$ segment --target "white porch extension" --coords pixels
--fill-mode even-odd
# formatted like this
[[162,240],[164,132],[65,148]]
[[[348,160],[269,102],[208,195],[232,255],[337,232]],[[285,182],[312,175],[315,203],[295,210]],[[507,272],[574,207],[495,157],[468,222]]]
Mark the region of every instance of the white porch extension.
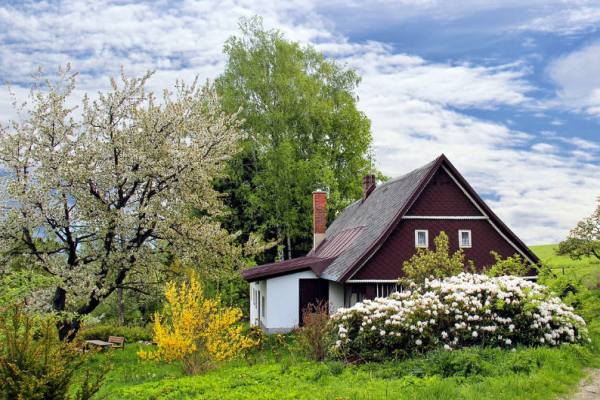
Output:
[[[319,279],[311,270],[307,270],[256,281],[250,283],[250,326],[260,326],[267,334],[278,333],[287,333],[299,326],[300,302],[300,279]],[[334,312],[344,304],[344,290],[343,285],[332,281],[328,281],[328,297],[330,313]]]

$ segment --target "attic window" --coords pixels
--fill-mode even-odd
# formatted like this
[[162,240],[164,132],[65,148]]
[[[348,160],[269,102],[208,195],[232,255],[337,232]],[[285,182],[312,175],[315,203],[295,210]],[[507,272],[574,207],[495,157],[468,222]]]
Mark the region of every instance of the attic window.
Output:
[[471,248],[472,246],[471,235],[471,231],[469,230],[459,230],[459,247],[462,248]]
[[420,248],[428,248],[428,230],[415,230],[415,247]]

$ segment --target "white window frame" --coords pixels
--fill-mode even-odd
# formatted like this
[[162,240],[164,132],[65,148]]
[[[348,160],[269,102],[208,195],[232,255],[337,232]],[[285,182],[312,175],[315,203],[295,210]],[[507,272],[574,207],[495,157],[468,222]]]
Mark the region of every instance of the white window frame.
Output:
[[[416,229],[415,232],[415,247],[418,248],[428,248],[428,230],[424,229]],[[419,245],[419,240],[418,242],[419,234],[420,233],[421,233],[424,232],[425,234],[425,245]]]
[[[458,232],[458,236],[459,248],[472,248],[472,235],[471,230],[459,230]],[[469,242],[468,245],[463,245],[462,238],[462,234],[464,233],[468,233]]]
[[398,285],[395,283],[377,283],[376,286],[376,297],[387,297],[391,294],[398,291]]

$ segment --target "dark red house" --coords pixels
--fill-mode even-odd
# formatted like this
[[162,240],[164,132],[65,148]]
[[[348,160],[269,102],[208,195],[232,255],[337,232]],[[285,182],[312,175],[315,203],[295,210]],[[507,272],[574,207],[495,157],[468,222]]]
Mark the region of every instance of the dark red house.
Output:
[[340,307],[349,306],[363,299],[386,295],[395,290],[398,278],[403,276],[402,265],[421,247],[431,248],[435,237],[442,231],[448,235],[452,251],[462,248],[466,258],[472,260],[478,269],[493,264],[494,260],[490,252],[495,251],[504,257],[518,254],[533,265],[540,262],[535,255],[492,211],[445,156],[442,155],[430,163],[405,175],[376,186],[374,175],[363,178],[363,196],[340,213],[326,230],[326,192],[318,191],[313,193],[314,247],[306,256],[252,268],[243,272],[244,278],[250,282],[251,303],[250,308],[251,324],[262,326],[268,333],[289,331],[299,324],[302,309],[320,299],[328,301],[332,311]]

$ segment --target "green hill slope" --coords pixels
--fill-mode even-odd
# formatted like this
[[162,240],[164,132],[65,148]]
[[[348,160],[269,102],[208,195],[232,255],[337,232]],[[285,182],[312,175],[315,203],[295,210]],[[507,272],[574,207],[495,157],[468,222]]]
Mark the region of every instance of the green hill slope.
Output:
[[560,256],[556,254],[557,244],[550,244],[546,245],[530,246],[530,247],[545,265],[549,265],[558,274],[570,274],[581,278],[588,287],[600,289],[600,261],[591,258],[587,258],[579,260],[573,260],[567,256]]

